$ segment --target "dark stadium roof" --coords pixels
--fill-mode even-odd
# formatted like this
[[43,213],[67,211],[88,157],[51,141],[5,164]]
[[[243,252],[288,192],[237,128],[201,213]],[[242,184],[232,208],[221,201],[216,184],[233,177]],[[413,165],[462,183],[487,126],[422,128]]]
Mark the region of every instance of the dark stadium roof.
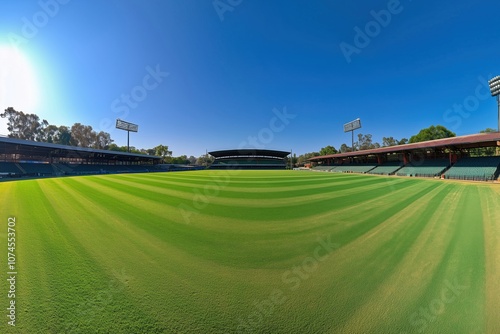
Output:
[[489,133],[469,135],[428,141],[416,143],[401,145],[385,147],[374,149],[351,152],[314,157],[309,159],[310,161],[314,161],[332,158],[341,158],[371,155],[393,153],[429,149],[447,148],[454,149],[488,147],[500,146],[500,132],[492,132],[494,133]]
[[161,157],[148,155],[113,151],[79,147],[39,142],[17,139],[4,137],[0,137],[0,154],[14,154],[44,157],[57,157],[92,158],[127,161],[145,161],[158,160],[162,159]]
[[290,152],[274,150],[258,149],[235,149],[231,150],[226,150],[212,151],[208,153],[216,158],[228,157],[249,156],[256,156],[273,157],[284,158],[288,156]]

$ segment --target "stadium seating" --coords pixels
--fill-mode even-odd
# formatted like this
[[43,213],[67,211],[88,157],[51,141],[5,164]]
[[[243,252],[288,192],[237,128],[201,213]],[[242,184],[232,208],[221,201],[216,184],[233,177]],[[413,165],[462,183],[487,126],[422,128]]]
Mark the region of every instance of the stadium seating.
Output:
[[285,159],[259,158],[255,157],[249,158],[243,157],[241,158],[220,158],[215,160],[210,167],[210,169],[286,169]]
[[391,162],[387,162],[383,164],[378,166],[370,171],[369,170],[369,174],[388,175],[392,175],[404,165],[399,161],[393,161]]
[[105,173],[105,172],[101,167],[101,165],[97,165],[77,164],[65,164],[65,166],[71,169],[70,175],[77,175],[94,174],[98,174]]
[[69,174],[73,172],[73,171],[70,167],[65,164],[61,163],[54,163],[53,165],[56,169],[59,175],[60,174]]
[[146,172],[155,171],[159,171],[159,169],[152,165],[114,165],[92,164],[69,164],[57,163],[59,164],[54,164],[56,168],[66,175],[75,175],[98,174],[123,173]]
[[29,177],[48,176],[77,175],[103,174],[118,173],[158,172],[159,171],[184,170],[189,170],[189,168],[180,169],[180,168],[167,170],[159,168],[159,165],[109,165],[97,164],[93,165],[89,164],[80,164],[58,163],[48,164],[50,163],[28,163],[0,162],[0,175],[7,176]]
[[47,163],[19,163],[18,165],[24,173],[25,174],[33,176],[51,176],[55,174],[55,172],[54,168],[51,164]]
[[16,163],[12,162],[0,162],[0,174],[14,174],[16,175],[21,174],[23,173]]
[[235,165],[233,164],[242,165],[252,165],[256,164],[261,165],[265,165],[284,164],[283,160],[271,159],[246,159],[242,158],[238,159],[218,159],[213,162],[221,165],[228,164]]
[[412,162],[406,165],[402,168],[396,173],[399,176],[429,177],[434,177],[439,176],[449,167],[450,163],[448,159],[427,159],[425,160]]
[[312,170],[317,171],[321,171],[328,172],[332,170],[335,166],[325,166],[319,165],[321,166],[316,166],[312,168]]
[[365,164],[362,163],[358,164],[345,164],[337,166],[330,170],[334,172],[351,173],[367,173],[376,167],[377,167],[377,163],[367,163]]
[[498,177],[500,162],[500,156],[494,156],[492,157],[462,158],[445,173],[445,178],[452,179],[469,180],[484,181],[493,180]]

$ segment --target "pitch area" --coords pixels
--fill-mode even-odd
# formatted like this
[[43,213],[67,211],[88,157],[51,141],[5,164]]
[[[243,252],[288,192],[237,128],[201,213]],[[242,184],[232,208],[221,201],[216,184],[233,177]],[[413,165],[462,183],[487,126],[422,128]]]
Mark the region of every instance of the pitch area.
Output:
[[[243,332],[276,333],[500,333],[498,313],[500,306],[500,186],[491,184],[467,184],[435,180],[289,171],[200,171],[196,172],[94,176],[45,179],[0,183],[0,202],[2,206],[0,247],[7,256],[7,220],[15,216],[17,269],[16,296],[16,328],[8,326],[6,317],[0,327],[0,332],[25,333],[232,333]],[[8,283],[4,278],[0,285],[2,309],[7,307]]]

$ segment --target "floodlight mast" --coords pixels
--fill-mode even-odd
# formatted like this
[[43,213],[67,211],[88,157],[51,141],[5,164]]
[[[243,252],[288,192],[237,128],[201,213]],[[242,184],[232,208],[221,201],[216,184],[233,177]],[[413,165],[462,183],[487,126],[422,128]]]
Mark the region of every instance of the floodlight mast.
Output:
[[491,93],[492,96],[497,98],[498,118],[498,130],[500,133],[500,76],[497,76],[489,80],[489,84]]
[[352,150],[354,153],[354,130],[361,128],[361,122],[359,118],[357,118],[357,119],[348,123],[344,124],[344,132],[351,132],[352,136]]
[[352,147],[352,152],[354,152],[354,130],[351,130],[352,138],[352,143],[351,141]]
[[134,132],[138,132],[138,125],[124,121],[120,119],[117,119],[116,122],[116,128],[119,129],[127,131],[127,152],[130,152],[129,139],[129,137],[130,131]]
[[495,96],[497,97],[497,101],[498,115],[498,130],[500,133],[500,95]]

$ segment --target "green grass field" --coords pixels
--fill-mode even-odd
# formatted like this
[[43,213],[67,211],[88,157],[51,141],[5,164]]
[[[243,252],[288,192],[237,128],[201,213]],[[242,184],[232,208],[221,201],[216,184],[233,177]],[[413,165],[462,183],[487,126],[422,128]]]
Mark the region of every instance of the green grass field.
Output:
[[[500,333],[500,185],[357,175],[286,171],[201,171],[195,172],[96,176],[31,180],[0,183],[1,222],[0,241],[2,277],[0,288],[0,307],[3,311],[0,333],[387,333]],[[8,326],[9,289],[7,261],[7,226],[9,217],[16,219],[16,327]]]

